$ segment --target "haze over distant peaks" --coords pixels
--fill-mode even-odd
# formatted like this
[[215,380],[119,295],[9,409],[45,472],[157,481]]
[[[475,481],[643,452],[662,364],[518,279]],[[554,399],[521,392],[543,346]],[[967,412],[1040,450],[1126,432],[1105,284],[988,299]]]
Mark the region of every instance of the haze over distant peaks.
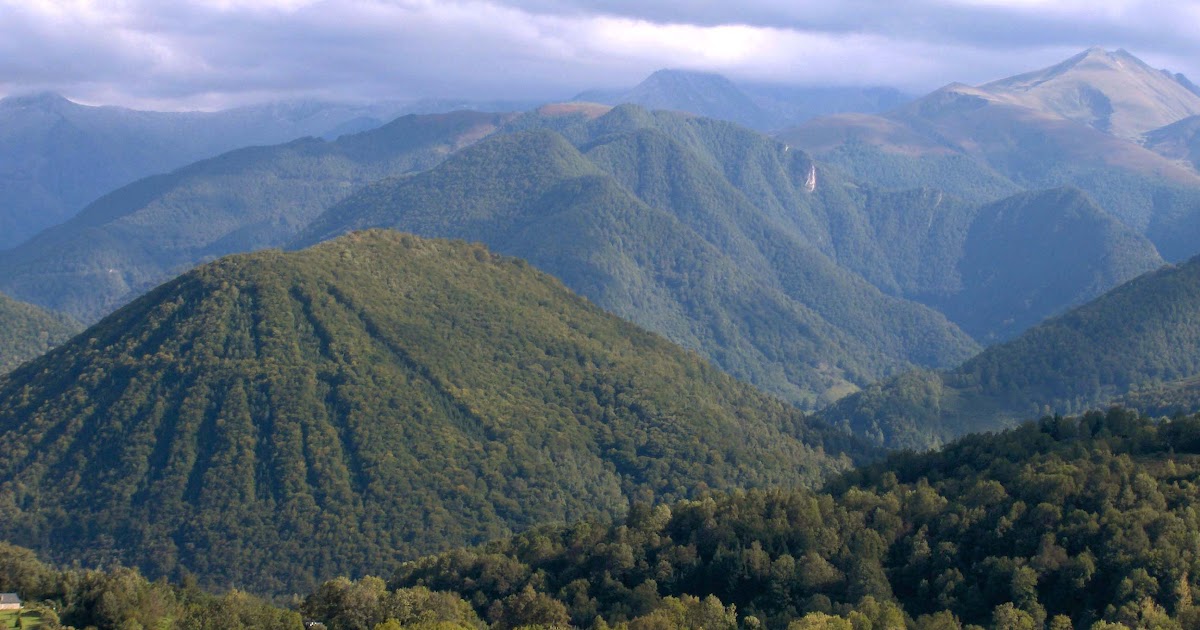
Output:
[[675,69],[662,69],[653,73],[637,85],[627,90],[590,90],[577,95],[574,100],[611,104],[635,104],[653,110],[675,110],[738,123],[759,130],[779,129],[819,115],[848,111],[877,112],[889,109],[907,100],[906,96],[893,88],[779,85],[769,84],[739,84],[719,74]]

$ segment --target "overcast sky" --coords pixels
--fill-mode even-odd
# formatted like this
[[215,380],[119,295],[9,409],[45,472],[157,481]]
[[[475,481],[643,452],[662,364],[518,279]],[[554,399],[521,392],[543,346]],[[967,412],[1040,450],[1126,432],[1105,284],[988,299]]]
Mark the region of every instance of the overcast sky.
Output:
[[160,109],[206,109],[278,99],[305,98],[368,100],[432,97],[491,99],[565,99],[583,89],[632,85],[654,70],[665,67],[714,71],[738,80],[800,84],[889,85],[919,93],[953,81],[975,84],[1052,64],[1089,47],[1124,48],[1153,65],[1183,72],[1200,83],[1200,0],[568,0],[0,0],[0,95],[52,90],[82,102]]

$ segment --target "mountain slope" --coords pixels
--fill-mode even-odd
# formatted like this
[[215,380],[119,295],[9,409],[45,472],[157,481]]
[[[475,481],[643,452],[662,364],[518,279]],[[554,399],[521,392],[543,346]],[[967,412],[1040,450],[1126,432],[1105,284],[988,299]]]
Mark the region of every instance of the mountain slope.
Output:
[[1144,146],[1168,158],[1182,161],[1191,165],[1195,170],[1200,170],[1200,116],[1193,116],[1149,132],[1143,138]]
[[80,325],[66,317],[48,312],[31,305],[16,301],[0,293],[0,374],[7,372],[24,362],[37,356],[65,341],[80,330]]
[[[896,180],[908,186],[927,185],[985,201],[995,201],[1008,185],[1021,190],[1076,186],[1091,195],[1102,208],[1151,240],[1167,260],[1184,260],[1197,253],[1194,245],[1200,237],[1200,176],[1194,170],[1145,148],[1130,138],[1110,134],[1034,98],[1052,87],[1038,87],[1032,79],[1019,77],[979,87],[952,84],[881,116],[841,116],[814,120],[779,134],[780,139],[864,177],[884,169],[881,184]],[[1178,99],[1200,100],[1175,80],[1155,70],[1146,75],[1144,64],[1123,61],[1102,80],[1089,72],[1062,71],[1048,83],[1081,86],[1092,80],[1096,91],[1113,90],[1113,99],[1155,99],[1155,94],[1122,95],[1120,89],[1151,89],[1162,80],[1175,87]],[[1166,108],[1145,130],[1153,129],[1177,115],[1186,116],[1184,110]],[[1135,103],[1128,104],[1128,118],[1140,111]],[[1071,68],[1092,66],[1080,57]]]
[[1126,281],[1160,267],[1164,262],[1151,242],[1114,219],[1078,189],[1068,188],[1019,194],[979,208],[967,232],[957,270],[962,280],[963,290],[932,304],[978,340],[1006,339],[1066,309],[1085,302]]
[[992,430],[1014,421],[1044,413],[1077,411],[1107,402],[1137,387],[1200,375],[1200,257],[1178,266],[1168,266],[1132,280],[1086,304],[1036,326],[1011,341],[991,347],[955,369],[945,372],[914,372],[874,385],[823,410],[819,415],[832,423],[847,425],[881,443],[898,446],[926,447],[968,432]]
[[387,571],[414,554],[492,538],[536,524],[623,512],[629,501],[681,498],[709,489],[815,483],[850,460],[841,451],[855,443],[706,365],[699,358],[594,307],[521,261],[493,256],[481,247],[378,231],[355,234],[295,254],[270,251],[221,259],[160,287],[92,327],[74,341],[0,379],[0,435],[8,455],[0,460],[0,536],[64,559],[133,562],[154,576],[188,570],[212,584],[250,585],[263,592],[290,592],[338,574]]
[[283,145],[243,149],[125,186],[95,201],[67,223],[44,232],[13,250],[0,253],[0,289],[14,296],[92,322],[151,287],[195,265],[218,256],[285,244],[316,215],[360,186],[383,177],[428,168],[453,151],[495,131],[509,116],[459,111],[448,115],[404,116],[378,129],[328,142],[310,138]]
[[45,228],[61,223],[103,194],[144,177],[164,172],[241,147],[284,142],[307,136],[321,136],[342,126],[358,124],[357,132],[381,124],[373,121],[395,110],[395,106],[354,106],[312,102],[269,104],[210,113],[198,112],[155,112],[77,104],[55,94],[10,97],[0,100],[0,249],[15,246]]
[[[649,115],[643,110],[617,109],[593,121],[591,131],[582,131],[585,156],[559,134],[544,130],[497,136],[465,150],[431,171],[373,185],[327,211],[296,242],[302,245],[365,227],[391,227],[424,235],[481,240],[501,252],[523,257],[600,305],[698,351],[734,375],[806,405],[833,399],[870,380],[872,374],[889,373],[905,365],[944,365],[972,351],[973,343],[935,312],[884,294],[857,276],[839,267],[810,242],[829,232],[830,217],[821,217],[817,201],[798,201],[813,163],[801,155],[780,162],[780,148],[746,131],[755,142],[742,146],[726,137],[735,126],[698,120],[692,127],[671,116],[663,124],[685,126],[670,135],[658,129],[620,123],[619,116]],[[711,125],[726,132],[725,142],[709,142],[721,136],[705,132]]]
[[1200,113],[1200,97],[1184,83],[1168,73],[1152,68],[1125,50],[1109,52],[1099,48],[1092,48],[1054,66],[986,84],[981,89],[1020,105],[1086,124],[1098,130],[1121,138],[1134,139],[1149,131]]

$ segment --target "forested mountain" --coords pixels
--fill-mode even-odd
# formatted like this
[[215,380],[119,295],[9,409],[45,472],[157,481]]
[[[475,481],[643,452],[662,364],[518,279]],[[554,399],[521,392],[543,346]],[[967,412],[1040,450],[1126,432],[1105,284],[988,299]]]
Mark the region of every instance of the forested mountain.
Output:
[[423,235],[481,240],[500,252],[523,257],[601,306],[702,353],[734,375],[808,406],[831,399],[905,365],[945,365],[975,348],[969,338],[933,310],[887,295],[833,261],[841,252],[873,245],[862,226],[867,220],[838,181],[817,183],[817,167],[806,157],[732,124],[623,107],[561,132],[576,141],[583,153],[558,133],[543,130],[494,136],[427,172],[370,186],[319,216],[297,242],[304,245],[357,228],[390,227]]
[[912,372],[870,387],[823,410],[820,416],[833,423],[844,425],[885,445],[924,448],[968,432],[991,430],[1040,413],[1077,411],[1105,403],[1131,390],[1200,375],[1200,256],[1186,263],[1162,268],[1122,285],[1086,304],[1036,326],[1009,342],[993,346],[953,370]]
[[[1005,433],[968,437],[932,454],[902,454],[835,480],[822,494],[804,490],[757,491],[634,509],[624,521],[608,527],[590,523],[544,528],[475,549],[457,550],[406,564],[390,582],[390,588],[425,587],[459,593],[499,629],[534,624],[591,627],[600,616],[609,624],[630,622],[628,628],[873,628],[958,629],[970,624],[992,628],[1190,628],[1200,621],[1194,599],[1200,567],[1193,540],[1200,506],[1200,417],[1193,416],[1158,425],[1121,409],[1074,418],[1048,418]],[[372,584],[326,586],[308,599],[308,610],[324,610],[331,629],[358,628],[353,619],[386,619],[386,611],[371,605]]]
[[963,240],[956,268],[946,276],[959,278],[962,289],[927,301],[974,337],[984,341],[1008,339],[1051,316],[1085,302],[1126,281],[1160,267],[1164,262],[1151,242],[1106,213],[1085,194],[1074,188],[1022,193],[984,206],[975,213]]
[[613,105],[634,104],[652,110],[674,110],[737,123],[751,128],[766,131],[787,127],[816,116],[844,112],[874,113],[891,109],[909,99],[894,88],[868,87],[797,86],[781,84],[736,83],[718,74],[692,71],[665,69],[654,72],[639,84],[626,90],[595,90],[584,92],[574,97],[576,101],[601,103]]
[[195,270],[145,295],[50,353],[0,378],[0,513],[0,537],[64,560],[132,563],[154,576],[191,571],[212,586],[234,584],[264,592],[290,592],[341,573],[381,572],[416,554],[489,539],[538,524],[623,513],[630,501],[678,500],[711,489],[814,484],[868,452],[855,441],[721,373],[696,356],[598,309],[522,261],[495,256],[479,245],[425,240],[391,231],[357,233],[295,254],[272,251],[229,257]]
[[[779,135],[780,139],[864,177],[882,167],[891,173],[883,177],[909,185],[932,185],[958,194],[977,193],[983,196],[1007,189],[1039,189],[1073,185],[1089,193],[1102,208],[1151,240],[1166,259],[1180,261],[1195,254],[1200,232],[1200,173],[1143,147],[1124,132],[1144,110],[1156,112],[1147,131],[1176,116],[1188,116],[1184,101],[1200,99],[1173,78],[1138,63],[1111,60],[1128,54],[1093,50],[1048,74],[1053,77],[1038,85],[1025,75],[975,88],[955,83],[880,116],[844,115],[816,119]],[[1117,128],[1110,128],[1067,103],[1111,102]],[[1163,80],[1177,88],[1163,103],[1136,91]],[[1062,95],[1069,93],[1077,96],[1074,102]],[[960,182],[934,183],[948,178]]]
[[0,253],[0,290],[91,323],[145,291],[196,264],[226,254],[285,244],[316,215],[358,187],[386,176],[426,169],[457,149],[495,131],[509,115],[460,112],[445,115],[405,116],[375,130],[326,142],[313,137],[277,146],[245,148],[127,185],[95,201],[67,223],[50,229],[12,250]]
[[153,112],[114,107],[96,107],[74,103],[56,94],[49,93],[27,96],[13,96],[0,100],[0,249],[15,246],[45,228],[67,220],[93,200],[121,186],[150,175],[165,172],[239,147],[280,143],[307,136],[322,136],[343,129],[360,131],[392,118],[399,105],[355,106],[313,102],[279,103],[214,112]]
[[19,302],[0,293],[0,374],[7,372],[24,362],[37,356],[68,339],[82,328],[79,324],[67,317],[51,313],[32,305]]

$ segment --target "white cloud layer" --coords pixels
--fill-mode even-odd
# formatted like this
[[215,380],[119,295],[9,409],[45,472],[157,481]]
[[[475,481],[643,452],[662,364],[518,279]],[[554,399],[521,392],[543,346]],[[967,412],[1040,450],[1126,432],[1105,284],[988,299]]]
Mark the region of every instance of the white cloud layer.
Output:
[[323,98],[359,100],[430,97],[479,98],[565,98],[586,88],[630,85],[655,69],[667,67],[717,71],[737,79],[810,84],[892,85],[919,92],[952,81],[977,83],[1052,64],[1091,45],[1125,48],[1152,64],[1200,78],[1200,1],[1132,0],[739,0],[602,0],[0,0],[0,94],[52,90],[79,100],[160,108],[209,108],[279,98]]

